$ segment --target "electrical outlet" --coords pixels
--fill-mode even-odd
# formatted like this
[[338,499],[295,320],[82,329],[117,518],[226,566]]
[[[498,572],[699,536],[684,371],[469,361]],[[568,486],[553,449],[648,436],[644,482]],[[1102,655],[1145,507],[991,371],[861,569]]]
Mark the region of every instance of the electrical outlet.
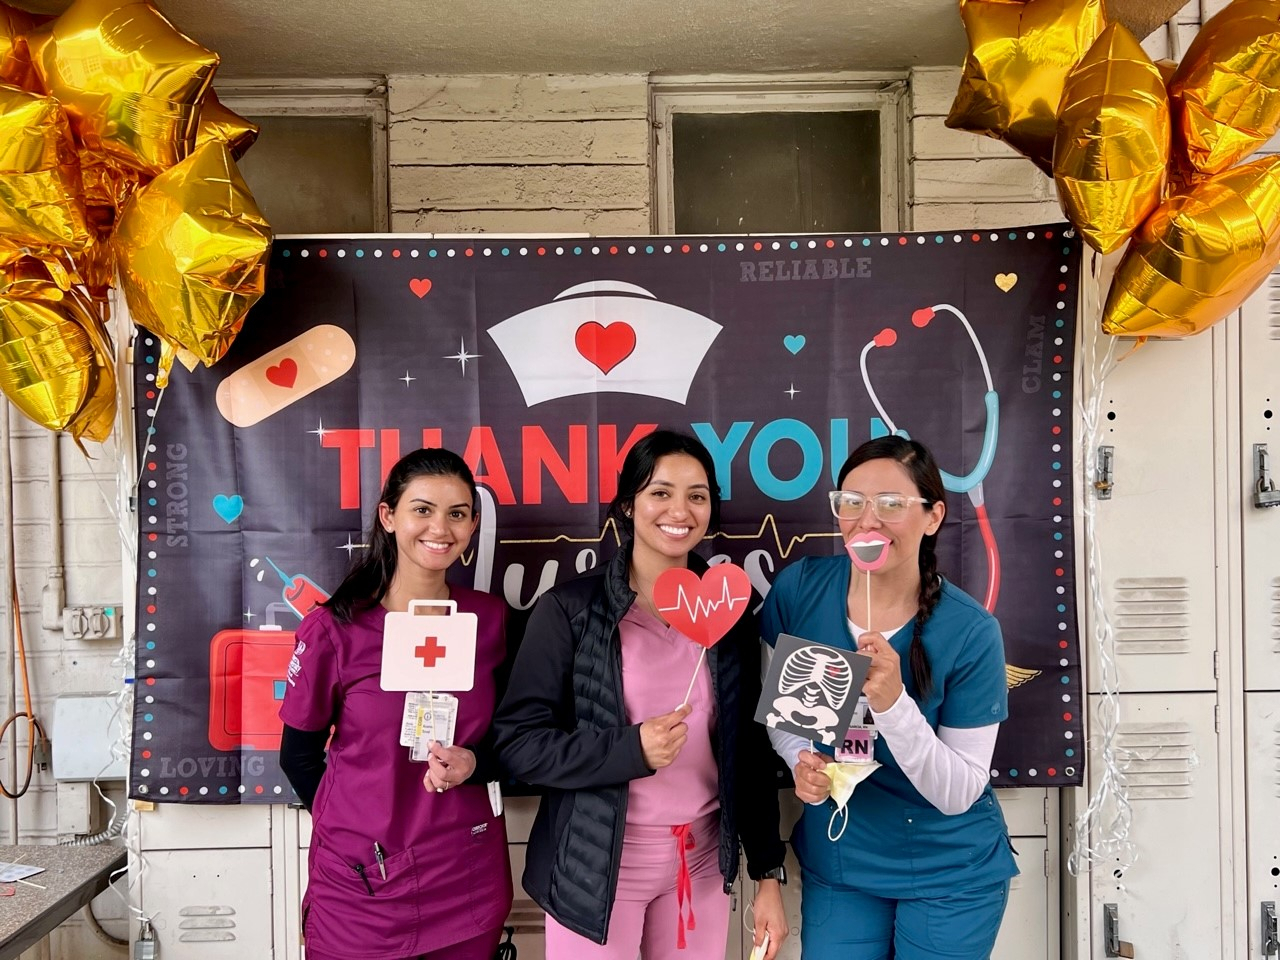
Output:
[[51,741],[46,737],[41,736],[37,741],[34,748],[33,761],[40,771],[46,771],[51,763],[52,757]]
[[67,607],[63,609],[63,629],[65,640],[118,640],[121,635],[121,605],[111,605],[90,605]]

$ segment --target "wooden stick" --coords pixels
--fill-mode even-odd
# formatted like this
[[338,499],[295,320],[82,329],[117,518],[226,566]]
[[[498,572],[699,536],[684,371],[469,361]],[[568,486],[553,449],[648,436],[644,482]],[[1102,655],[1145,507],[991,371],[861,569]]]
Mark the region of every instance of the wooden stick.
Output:
[[866,574],[867,600],[867,631],[871,632],[872,628],[871,623],[871,575],[868,570]]
[[698,661],[695,666],[695,670],[692,677],[684,699],[679,706],[683,706],[688,705],[690,697],[700,669],[706,657],[707,648],[703,647]]

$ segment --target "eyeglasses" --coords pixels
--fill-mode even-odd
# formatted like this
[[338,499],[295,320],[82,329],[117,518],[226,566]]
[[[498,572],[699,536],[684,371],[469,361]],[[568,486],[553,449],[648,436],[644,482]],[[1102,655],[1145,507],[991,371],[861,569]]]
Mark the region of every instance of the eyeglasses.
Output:
[[832,513],[838,519],[851,521],[861,519],[869,503],[876,518],[885,523],[895,523],[905,519],[912,504],[931,505],[933,501],[924,498],[891,493],[882,493],[870,498],[860,492],[838,490],[829,492]]

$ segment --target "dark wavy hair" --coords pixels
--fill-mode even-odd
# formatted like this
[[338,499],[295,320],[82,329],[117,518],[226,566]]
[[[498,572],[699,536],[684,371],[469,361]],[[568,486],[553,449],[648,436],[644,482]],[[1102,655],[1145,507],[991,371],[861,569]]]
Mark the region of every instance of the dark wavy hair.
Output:
[[619,474],[617,491],[608,508],[608,515],[627,539],[634,535],[634,525],[629,513],[633,510],[635,498],[652,480],[658,462],[662,457],[674,454],[685,454],[692,457],[704,468],[708,481],[711,506],[708,534],[718,531],[721,505],[721,493],[716,477],[714,459],[700,440],[693,436],[668,429],[658,429],[637,441],[627,453]]
[[[845,479],[852,470],[867,462],[882,459],[891,459],[903,466],[927,503],[919,505],[922,510],[929,510],[937,502],[945,502],[945,489],[937,463],[927,448],[917,441],[895,436],[886,436],[865,442],[852,452],[839,470],[838,485],[842,486]],[[937,571],[936,545],[937,532],[922,537],[918,557],[920,580],[917,610],[909,652],[909,663],[912,677],[921,700],[927,699],[932,690],[931,666],[922,641],[923,630],[941,596],[942,582]]]
[[[368,547],[324,606],[328,607],[338,622],[349,623],[358,611],[369,609],[380,603],[390,586],[396,571],[398,550],[394,535],[381,525],[378,506],[375,506],[366,540]],[[378,501],[394,510],[409,483],[421,476],[451,477],[462,481],[470,490],[473,516],[479,514],[478,492],[472,472],[463,459],[454,452],[440,448],[423,448],[404,456],[389,471]]]

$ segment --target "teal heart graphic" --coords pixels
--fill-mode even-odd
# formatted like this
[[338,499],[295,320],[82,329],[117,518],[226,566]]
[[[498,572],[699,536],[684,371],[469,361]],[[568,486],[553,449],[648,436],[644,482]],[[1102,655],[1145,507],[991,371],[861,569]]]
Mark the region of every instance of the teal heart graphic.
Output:
[[243,512],[244,504],[243,498],[239,495],[226,496],[219,493],[213,497],[212,504],[214,511],[228,524],[234,523]]
[[804,335],[788,335],[783,337],[783,343],[785,347],[791,354],[795,355],[799,353],[806,343],[806,339]]

